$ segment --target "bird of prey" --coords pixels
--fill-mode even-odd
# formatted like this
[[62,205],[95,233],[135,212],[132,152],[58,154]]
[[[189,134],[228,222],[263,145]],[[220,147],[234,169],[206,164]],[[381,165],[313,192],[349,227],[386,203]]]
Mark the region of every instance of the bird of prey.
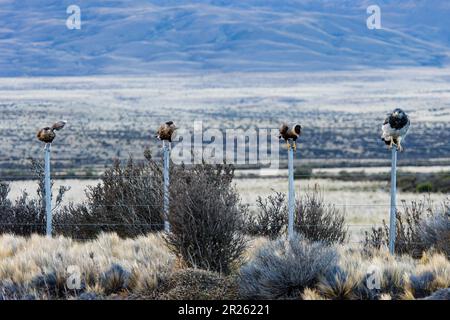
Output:
[[279,139],[283,138],[286,142],[288,150],[289,150],[291,146],[290,145],[289,140],[291,140],[294,142],[293,147],[294,150],[296,150],[296,142],[299,137],[300,137],[301,133],[301,125],[297,124],[293,125],[291,128],[285,123],[283,123],[280,128],[279,133]]
[[60,130],[65,126],[67,122],[65,121],[59,121],[55,123],[50,127],[45,127],[39,130],[37,134],[37,138],[41,141],[47,143],[52,143],[56,135],[55,132]]
[[409,118],[405,112],[397,107],[392,113],[388,114],[382,126],[382,134],[381,138],[390,149],[393,147],[393,143],[401,151],[403,151],[403,148],[401,144],[407,133],[410,126],[410,122]]
[[156,138],[158,138],[160,140],[166,140],[170,142],[172,142],[172,140],[175,136],[175,130],[177,130],[177,128],[173,122],[174,121],[168,121],[161,125],[157,131]]

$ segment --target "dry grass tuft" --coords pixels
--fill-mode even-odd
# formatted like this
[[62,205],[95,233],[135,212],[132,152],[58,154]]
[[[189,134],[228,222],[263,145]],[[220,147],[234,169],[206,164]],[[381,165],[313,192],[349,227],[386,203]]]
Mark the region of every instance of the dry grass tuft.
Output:
[[365,264],[359,251],[352,250],[343,248],[345,249],[338,249],[339,257],[337,264],[325,273],[319,277],[319,281],[317,285],[318,291],[322,296],[328,299],[350,300],[366,298],[368,294],[364,284],[366,276],[366,272],[364,270]]
[[319,292],[315,289],[306,288],[301,295],[301,299],[304,300],[327,300],[322,296],[321,296]]
[[[255,254],[255,248],[250,249],[247,264],[242,267],[240,284],[242,297],[247,298],[279,298],[315,300],[329,299],[333,300],[354,299],[389,300],[405,299],[409,300],[418,299],[444,299],[449,296],[450,280],[450,263],[446,255],[432,251],[425,252],[419,261],[408,255],[390,255],[387,250],[369,250],[357,247],[344,246],[322,247],[322,250],[328,250],[336,255],[336,259],[328,260],[327,255],[321,255],[316,249],[313,254],[307,254],[315,244],[309,243],[306,248],[294,242],[294,249],[290,248],[288,241],[279,239],[277,245],[272,241],[268,241]],[[311,277],[305,279],[305,275],[312,275],[306,271],[312,267],[316,271]],[[253,240],[256,244],[263,241],[258,238]],[[321,268],[325,263],[327,267]]]
[[[113,294],[135,294],[143,296],[150,296],[154,293],[158,286],[172,271],[175,265],[175,259],[165,246],[162,237],[156,234],[139,237],[135,239],[121,239],[115,234],[101,234],[97,239],[82,243],[61,237],[51,239],[33,234],[30,238],[12,237],[8,235],[0,237],[0,245],[2,257],[0,261],[0,294],[5,298],[23,298],[31,293],[36,299],[81,297],[88,298],[106,296]],[[74,272],[67,268],[73,266],[79,269],[81,285],[78,289],[71,289],[67,281]]]
[[[433,250],[425,252],[419,260],[407,255],[391,255],[385,250],[364,250],[358,247],[342,246],[311,242],[298,235],[289,241],[283,237],[277,240],[271,240],[262,237],[250,239],[245,256],[245,263],[240,269],[227,276],[215,272],[188,268],[179,261],[168,249],[161,234],[152,234],[132,239],[122,239],[113,233],[104,233],[94,240],[86,242],[79,242],[63,237],[50,238],[34,235],[28,238],[5,235],[0,236],[0,299],[189,299],[296,299],[314,300],[363,299],[393,300],[400,299],[450,299],[450,263],[446,255]],[[76,266],[80,274],[80,287],[72,290],[67,281],[73,273],[69,268]],[[380,287],[373,287],[371,280],[376,275]],[[232,270],[239,269],[237,264]]]
[[425,254],[419,262],[414,271],[409,277],[405,285],[405,292],[404,299],[411,299],[424,298],[441,289],[446,289],[450,287],[450,264],[445,255],[436,253],[431,255]]
[[277,240],[270,241],[257,252],[254,259],[245,264],[241,269],[240,274],[240,292],[243,298],[250,299],[264,299],[299,298],[304,289],[308,287],[310,288],[316,284],[318,277],[334,265],[336,258],[336,251],[320,243],[312,243],[308,241],[301,235],[295,234],[290,240],[282,237]]

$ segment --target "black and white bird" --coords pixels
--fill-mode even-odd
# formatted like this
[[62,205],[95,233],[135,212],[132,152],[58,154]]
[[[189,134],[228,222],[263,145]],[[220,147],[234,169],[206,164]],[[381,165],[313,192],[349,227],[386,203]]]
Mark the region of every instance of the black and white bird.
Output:
[[403,151],[403,148],[401,144],[407,133],[410,126],[410,121],[407,115],[402,109],[396,108],[392,113],[388,114],[382,126],[382,134],[381,138],[390,149],[395,145],[401,151]]
[[296,150],[296,142],[299,137],[300,137],[301,133],[301,128],[302,128],[300,124],[296,124],[291,127],[285,123],[283,123],[280,128],[279,133],[279,139],[283,138],[286,142],[288,150],[290,149],[290,145],[289,140],[292,140],[294,144],[293,145],[293,149]]

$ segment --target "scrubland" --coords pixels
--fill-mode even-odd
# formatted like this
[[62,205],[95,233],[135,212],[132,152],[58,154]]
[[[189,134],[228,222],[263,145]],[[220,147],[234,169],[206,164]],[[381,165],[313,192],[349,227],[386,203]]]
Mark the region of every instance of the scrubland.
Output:
[[161,164],[146,150],[145,161],[134,161],[131,157],[126,163],[116,162],[106,170],[99,184],[87,188],[85,202],[66,204],[62,202],[66,189],[62,187],[54,196],[53,237],[45,237],[45,219],[42,177],[42,168],[39,163],[33,163],[38,183],[36,198],[25,193],[13,201],[8,197],[10,190],[8,183],[0,183],[0,298],[5,299],[371,299],[448,299],[450,284],[450,209],[448,200],[437,203],[431,198],[406,201],[398,209],[396,217],[396,247],[392,256],[387,250],[390,229],[386,221],[372,225],[358,242],[352,241],[348,218],[342,208],[326,201],[327,190],[316,184],[297,196],[294,218],[294,236],[287,237],[287,204],[285,193],[277,191],[257,197],[252,208],[243,202],[234,182],[234,167],[226,165],[171,166],[170,210],[168,218],[171,228],[169,234],[163,231]]
[[[274,240],[260,237],[249,239],[243,261],[228,274],[187,267],[170,251],[163,240],[164,234],[152,234],[131,239],[120,239],[115,233],[103,233],[93,240],[85,242],[77,242],[65,237],[56,237],[52,239],[37,235],[26,238],[9,235],[0,235],[0,298],[5,299],[245,299],[442,299],[450,298],[450,262],[444,254],[431,251],[427,252],[418,260],[406,255],[391,256],[386,250],[374,250],[367,252],[347,246],[327,246],[317,242],[312,243],[298,236],[289,241],[284,237]],[[81,284],[79,288],[71,289],[70,282],[74,270],[79,270]]]

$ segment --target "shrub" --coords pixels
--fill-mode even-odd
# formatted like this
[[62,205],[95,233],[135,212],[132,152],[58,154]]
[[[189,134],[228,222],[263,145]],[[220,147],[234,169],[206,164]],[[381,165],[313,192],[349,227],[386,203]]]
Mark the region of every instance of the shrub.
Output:
[[[395,252],[399,254],[403,254],[407,253],[412,255],[416,258],[420,256],[425,248],[424,247],[419,234],[419,226],[424,217],[427,207],[430,203],[423,200],[419,201],[412,201],[409,205],[404,201],[402,202],[403,206],[403,211],[397,210],[396,215],[396,233]],[[389,227],[385,220],[383,220],[383,226],[376,228],[374,226],[370,232],[365,231],[365,236],[364,247],[367,249],[373,248],[378,249],[389,246]],[[431,210],[431,206],[428,206],[428,210]]]
[[235,262],[239,261],[244,250],[246,242],[243,232],[243,219],[245,212],[244,208],[240,205],[240,199],[232,183],[234,171],[230,165],[212,165],[204,164],[194,166],[189,169],[183,166],[178,168],[176,174],[176,181],[171,186],[171,205],[169,219],[171,230],[166,239],[169,246],[189,267],[200,268],[220,272],[229,272]]
[[308,166],[301,166],[296,168],[294,174],[294,178],[298,178],[303,180],[307,179],[311,179],[313,176],[313,168]]
[[432,192],[433,188],[432,183],[430,182],[422,182],[424,183],[419,183],[416,187],[416,191],[419,193],[427,193]]
[[153,231],[157,231],[163,229],[162,194],[162,175],[160,163],[154,160],[147,149],[145,154],[145,162],[136,162],[130,157],[124,166],[117,159],[112,166],[106,170],[97,186],[90,187],[86,190],[87,202],[76,206],[72,204],[67,206],[60,212],[58,217],[61,222],[57,229],[60,233],[77,238],[91,239],[101,232],[114,232],[123,237],[133,237]]
[[[37,199],[31,199],[26,191],[22,192],[21,196],[13,202],[7,199],[10,189],[8,184],[0,182],[0,233],[10,233],[18,235],[30,235],[34,233],[42,234],[46,234],[46,223],[44,181],[44,169],[42,163],[31,158],[31,169],[38,183],[37,194]],[[65,193],[69,188],[61,186],[56,197],[56,205],[53,209],[54,213],[60,207]],[[55,216],[53,222],[58,222]],[[54,197],[51,194],[51,199]],[[53,180],[51,184],[53,187]]]
[[339,211],[335,206],[325,204],[323,197],[317,184],[313,190],[314,191],[308,191],[302,199],[297,204],[297,211],[295,223],[295,230],[303,235],[308,239],[312,241],[321,241],[329,244],[336,243],[343,243],[347,240],[348,230],[345,221],[345,215],[339,212]]
[[[416,258],[420,258],[423,252],[431,248],[434,248],[448,254],[449,250],[448,243],[450,226],[449,225],[448,214],[442,212],[434,209],[432,201],[428,198],[418,201],[412,201],[409,205],[403,200],[403,211],[397,210],[396,217],[396,233],[395,252],[399,254],[409,254]],[[383,221],[383,226],[378,228],[372,227],[371,231],[365,233],[364,247],[367,249],[374,248],[378,249],[389,244],[389,227],[385,221]]]
[[[297,232],[302,234],[306,238],[312,241],[321,241],[329,244],[336,243],[343,243],[347,240],[348,232],[345,221],[345,215],[339,212],[335,206],[327,205],[324,201],[319,187],[317,184],[313,190],[308,190],[303,198],[296,203],[296,210],[294,220],[294,227]],[[267,236],[273,239],[280,235],[282,231],[287,229],[288,215],[288,211],[285,194],[277,192],[264,200],[259,197],[257,203],[259,211],[255,216],[250,216],[248,224],[250,226],[246,231],[252,235]]]
[[450,193],[450,172],[435,172],[433,173],[424,173],[406,174],[404,175],[400,174],[397,181],[398,183],[398,188],[403,191],[408,192],[426,193],[433,192]]
[[450,257],[450,211],[447,207],[447,212],[437,213],[428,217],[421,223],[421,227],[419,232],[419,236],[424,245],[425,248],[432,248],[447,255],[447,257]]
[[290,239],[281,238],[269,242],[257,252],[253,260],[244,265],[240,271],[240,294],[245,299],[268,299],[291,298],[300,298],[303,291],[307,288],[315,285],[319,277],[323,274],[336,263],[337,254],[335,250],[319,242],[310,242],[300,235],[296,234]]
[[257,198],[258,213],[249,215],[247,224],[247,232],[252,235],[264,236],[273,239],[278,237],[287,224],[287,219],[288,213],[285,196],[282,192],[277,192],[273,195],[269,195],[264,201],[261,197]]

